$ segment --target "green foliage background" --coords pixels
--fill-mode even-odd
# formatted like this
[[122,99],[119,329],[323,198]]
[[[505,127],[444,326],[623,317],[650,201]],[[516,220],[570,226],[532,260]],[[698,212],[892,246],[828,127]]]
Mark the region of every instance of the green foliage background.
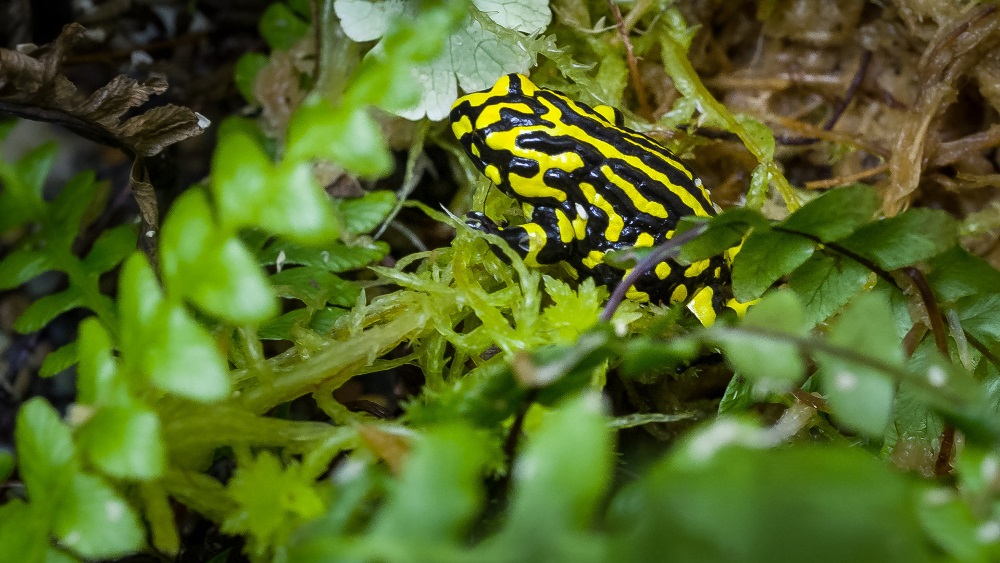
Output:
[[[109,228],[84,257],[73,253],[74,234],[92,222],[108,191],[87,171],[72,179],[52,202],[40,195],[55,149],[44,145],[16,162],[0,162],[0,231],[31,224],[34,232],[0,263],[0,288],[14,288],[51,269],[67,274],[69,289],[35,302],[17,321],[17,330],[31,333],[71,307],[91,310],[75,343],[50,355],[43,370],[50,375],[76,363],[79,395],[65,418],[42,398],[31,399],[18,413],[16,456],[0,456],[0,477],[19,473],[25,494],[0,506],[0,553],[28,561],[104,560],[153,549],[171,558],[184,550],[174,514],[178,502],[218,523],[224,533],[245,537],[244,554],[257,561],[389,561],[906,560],[990,561],[1000,556],[1000,417],[1000,273],[958,246],[960,223],[943,211],[917,208],[883,220],[878,193],[860,184],[809,198],[788,184],[774,160],[775,140],[768,128],[719,104],[701,82],[685,56],[693,32],[669,5],[636,47],[661,52],[664,68],[682,95],[668,117],[669,125],[708,124],[738,136],[758,161],[744,207],[686,225],[702,233],[684,248],[665,248],[692,262],[745,242],[733,266],[733,292],[742,300],[761,299],[743,319],[725,318],[705,329],[669,307],[612,304],[601,321],[608,292],[587,279],[576,285],[527,267],[508,249],[502,259],[489,250],[494,237],[469,230],[460,219],[383,192],[330,202],[314,174],[315,161],[330,163],[364,179],[385,176],[395,162],[371,110],[440,118],[440,102],[471,83],[536,66],[538,82],[588,100],[619,104],[628,74],[621,53],[569,28],[542,37],[537,5],[524,13],[494,2],[344,2],[319,2],[320,69],[285,131],[270,139],[256,121],[234,116],[221,125],[210,179],[180,195],[166,214],[156,263],[135,250],[135,228]],[[734,373],[717,413],[689,411],[613,415],[601,390],[610,377],[629,382],[669,381],[717,350]],[[331,393],[353,377],[407,364],[419,367],[427,382],[396,421],[348,411]],[[370,235],[402,205],[412,205],[457,231],[451,247],[401,257],[393,267],[374,266],[390,249]],[[440,123],[426,122],[405,149],[416,155],[427,141],[450,150],[464,201],[502,217],[512,202],[491,193]],[[887,461],[902,442],[936,452],[945,429],[957,430],[964,440],[948,480],[901,473]],[[308,2],[274,3],[259,25],[272,50],[287,50],[310,36]],[[645,458],[619,446],[622,429],[700,419]],[[252,104],[253,78],[269,59],[257,53],[241,60],[235,80]],[[330,421],[298,421],[281,405],[309,395]],[[768,220],[759,210],[773,188],[790,211],[782,221]],[[507,45],[484,67],[461,41]],[[225,456],[236,461],[227,483],[206,474],[210,462]],[[117,296],[100,293],[98,277],[120,266]],[[289,341],[288,351],[267,358],[263,340]],[[378,277],[363,288],[350,274],[366,268]],[[903,281],[907,272],[926,281],[924,296]],[[364,54],[354,39],[379,42]],[[586,71],[575,59],[597,61]]]

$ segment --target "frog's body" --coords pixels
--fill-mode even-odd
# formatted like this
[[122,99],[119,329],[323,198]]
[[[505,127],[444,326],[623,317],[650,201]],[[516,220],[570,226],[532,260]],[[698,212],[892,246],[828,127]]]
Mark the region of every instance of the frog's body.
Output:
[[[607,251],[631,247],[651,247],[671,238],[681,216],[713,216],[716,210],[702,184],[675,155],[651,139],[624,126],[621,113],[608,106],[593,107],[572,100],[559,92],[537,87],[523,75],[513,74],[502,77],[492,89],[458,98],[451,111],[452,130],[479,170],[505,193],[523,203],[528,222],[517,226],[499,226],[481,213],[470,213],[468,223],[476,229],[498,234],[530,264],[548,264],[564,261],[578,273],[614,287],[626,273],[603,262]],[[728,261],[720,256],[684,267],[671,260],[660,263],[629,289],[629,299],[673,303],[691,301],[691,308],[702,321],[709,325],[726,300],[729,271]]]

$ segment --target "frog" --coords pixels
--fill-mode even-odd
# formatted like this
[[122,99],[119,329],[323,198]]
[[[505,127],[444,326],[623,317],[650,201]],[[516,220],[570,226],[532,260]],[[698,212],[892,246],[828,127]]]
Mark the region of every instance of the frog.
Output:
[[[498,236],[530,266],[563,263],[574,277],[589,277],[613,290],[630,271],[607,262],[609,253],[630,248],[649,248],[672,239],[683,216],[710,217],[720,212],[702,182],[680,158],[652,138],[626,126],[623,113],[610,105],[591,105],[574,100],[560,91],[539,87],[523,74],[508,74],[499,78],[491,88],[467,94],[455,100],[450,113],[451,130],[478,170],[502,192],[521,204],[526,220],[518,225],[498,223],[479,211],[470,211],[465,223],[473,229]],[[633,301],[670,304],[684,303],[704,325],[711,325],[726,307],[740,310],[729,288],[731,254],[724,254],[684,265],[668,258],[643,273],[625,295]]]

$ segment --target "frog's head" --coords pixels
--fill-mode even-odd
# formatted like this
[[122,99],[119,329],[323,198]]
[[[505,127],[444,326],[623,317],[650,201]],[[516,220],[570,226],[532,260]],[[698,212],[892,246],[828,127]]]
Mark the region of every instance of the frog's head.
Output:
[[489,159],[485,156],[489,151],[486,144],[486,137],[490,128],[505,118],[499,111],[503,108],[512,108],[512,103],[534,96],[538,89],[526,76],[518,74],[508,74],[500,78],[491,88],[465,95],[456,100],[451,109],[450,118],[453,133],[479,168],[484,169]]

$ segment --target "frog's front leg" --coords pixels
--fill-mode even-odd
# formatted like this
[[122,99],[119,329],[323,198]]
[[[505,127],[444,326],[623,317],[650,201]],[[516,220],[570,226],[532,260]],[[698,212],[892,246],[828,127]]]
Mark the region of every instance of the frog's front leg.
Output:
[[573,252],[576,239],[576,231],[573,224],[562,210],[545,207],[534,207],[530,222],[515,226],[500,226],[481,212],[468,212],[465,223],[472,228],[487,233],[497,235],[504,239],[511,248],[520,255],[529,266],[537,266],[541,264],[551,264],[570,258]]

